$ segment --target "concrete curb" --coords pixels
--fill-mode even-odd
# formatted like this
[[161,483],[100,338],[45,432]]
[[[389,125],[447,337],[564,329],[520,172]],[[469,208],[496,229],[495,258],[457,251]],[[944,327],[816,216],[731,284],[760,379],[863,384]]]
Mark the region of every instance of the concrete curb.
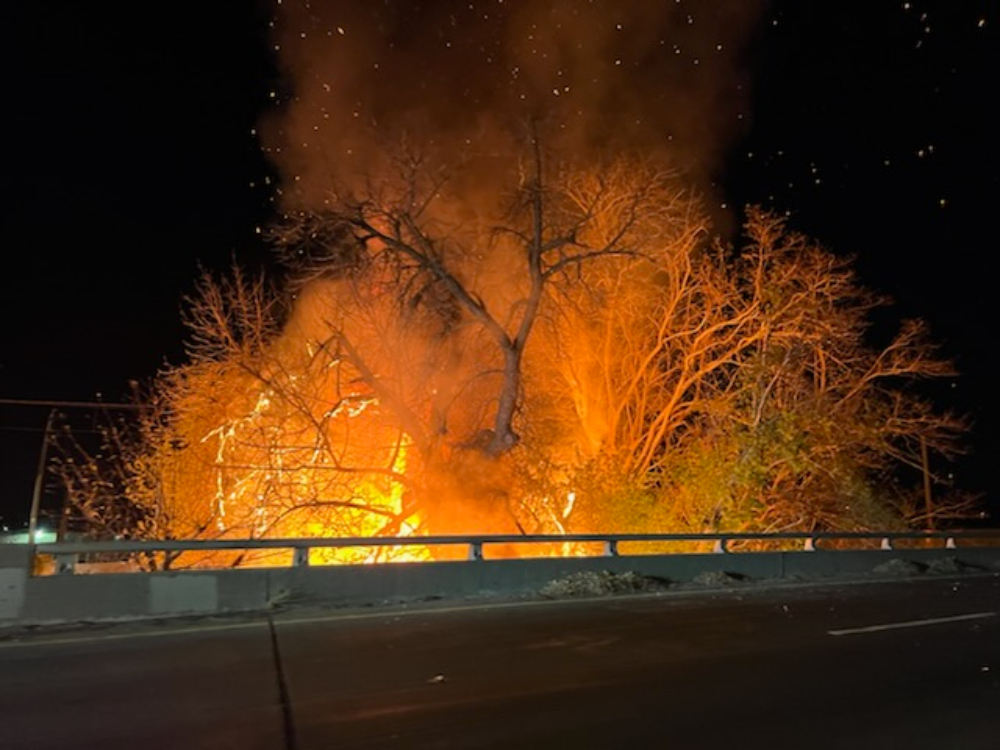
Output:
[[346,566],[41,576],[27,576],[26,554],[0,556],[0,624],[15,626],[261,612],[291,604],[365,607],[400,602],[536,595],[549,582],[581,573],[638,574],[682,587],[710,574],[725,574],[750,581],[836,580],[872,574],[879,567],[897,560],[900,572],[938,569],[943,573],[963,569],[1000,571],[1000,548],[967,548],[960,549],[766,552],[497,560]]

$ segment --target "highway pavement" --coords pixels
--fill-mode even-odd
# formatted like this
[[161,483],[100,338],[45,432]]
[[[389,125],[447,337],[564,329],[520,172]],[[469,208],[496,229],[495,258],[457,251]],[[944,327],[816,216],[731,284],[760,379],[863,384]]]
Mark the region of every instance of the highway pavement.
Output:
[[79,626],[8,632],[0,641],[0,748],[486,748],[874,748],[997,749],[1000,740],[1000,575],[979,574],[830,584],[734,585],[717,589],[568,601],[443,602],[365,610],[294,607],[267,615]]

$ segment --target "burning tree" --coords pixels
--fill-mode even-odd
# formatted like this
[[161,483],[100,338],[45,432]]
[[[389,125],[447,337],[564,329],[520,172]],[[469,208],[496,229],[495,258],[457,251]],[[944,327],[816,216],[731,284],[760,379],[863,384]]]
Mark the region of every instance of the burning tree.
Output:
[[536,329],[553,335],[552,321],[592,264],[631,266],[644,257],[690,243],[707,228],[697,203],[672,173],[649,165],[620,163],[587,172],[566,164],[545,162],[536,141],[496,210],[459,219],[449,181],[416,158],[399,159],[395,178],[374,189],[343,191],[321,211],[289,213],[269,233],[289,273],[287,285],[278,292],[236,268],[227,278],[204,277],[188,308],[190,362],[162,374],[158,390],[170,407],[170,418],[150,449],[176,480],[170,492],[175,536],[216,534],[237,536],[358,535],[549,528],[545,519],[563,518],[565,498],[542,498],[516,491],[514,466],[550,459],[558,453],[557,442],[522,445],[521,433],[535,429],[526,407],[536,381],[525,376],[551,355],[549,346],[534,343]]
[[[362,536],[460,532],[868,528],[925,522],[911,501],[889,492],[897,466],[917,465],[924,450],[952,457],[965,424],[918,397],[912,382],[953,374],[914,322],[887,343],[872,344],[868,318],[883,302],[860,287],[848,263],[787,228],[785,220],[754,208],[748,211],[742,248],[714,240],[702,205],[675,174],[648,160],[619,159],[600,166],[583,166],[546,156],[533,138],[522,161],[491,165],[496,185],[471,197],[469,181],[411,153],[398,156],[390,177],[333,192],[321,207],[287,212],[268,232],[287,275],[276,288],[236,267],[223,279],[206,275],[188,304],[189,362],[162,372],[154,392],[161,408],[151,413],[130,463],[136,497],[158,508],[159,530],[176,537]],[[959,515],[969,507],[962,501],[936,505],[936,516]],[[363,551],[336,559],[375,559],[386,552]]]
[[[705,220],[691,194],[681,188],[676,175],[648,164],[619,162],[600,169],[586,170],[560,163],[546,170],[537,139],[505,202],[500,222],[487,213],[465,223],[446,219],[458,214],[440,176],[428,178],[425,165],[411,158],[401,162],[396,185],[339,197],[321,218],[325,227],[336,227],[342,241],[331,246],[302,250],[317,236],[315,215],[306,215],[280,228],[277,238],[299,276],[311,281],[342,270],[345,255],[366,271],[353,279],[349,308],[323,315],[331,343],[405,430],[421,462],[425,492],[421,504],[427,512],[427,527],[438,531],[521,530],[545,526],[544,518],[563,514],[562,499],[529,497],[515,490],[509,471],[524,460],[505,460],[535,419],[524,408],[533,385],[524,378],[532,360],[547,358],[551,352],[531,334],[553,317],[592,264],[626,267],[647,255],[672,252],[674,244],[685,245],[705,229]],[[380,310],[388,315],[377,336],[356,337],[354,329],[360,312],[375,308],[370,299],[359,305],[358,281],[370,291],[373,277],[382,299]],[[538,463],[549,449],[535,441],[528,451],[528,463]],[[377,351],[372,342],[386,342],[385,330],[395,332],[391,349]],[[415,353],[400,373],[400,353],[415,349]],[[344,300],[346,295],[331,294],[325,300]]]

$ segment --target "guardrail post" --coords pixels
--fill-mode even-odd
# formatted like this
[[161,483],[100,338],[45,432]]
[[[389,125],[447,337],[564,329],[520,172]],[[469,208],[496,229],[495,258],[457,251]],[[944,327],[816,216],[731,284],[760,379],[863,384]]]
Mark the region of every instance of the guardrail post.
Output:
[[957,549],[957,546],[954,537],[947,537],[945,545],[945,549]]
[[55,556],[55,567],[57,575],[74,575],[78,556],[75,554],[60,554]]
[[883,537],[880,545],[880,549],[885,550],[890,550],[894,549],[892,543],[891,539],[888,537]]
[[728,540],[724,538],[720,538],[715,540],[713,552],[720,554],[729,552],[727,546]]
[[481,541],[469,541],[469,551],[468,560],[473,561],[483,560],[483,545]]
[[614,539],[609,539],[604,541],[604,555],[610,557],[618,557],[618,541]]
[[293,567],[309,567],[309,547],[294,547],[293,560]]

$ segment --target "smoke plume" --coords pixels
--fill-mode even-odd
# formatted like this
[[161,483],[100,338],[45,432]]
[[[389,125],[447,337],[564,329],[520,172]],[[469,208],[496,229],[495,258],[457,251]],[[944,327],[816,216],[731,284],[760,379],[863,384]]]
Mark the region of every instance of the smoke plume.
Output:
[[502,158],[512,145],[510,140],[528,120],[541,121],[550,144],[582,160],[624,150],[669,158],[695,185],[708,190],[731,143],[747,124],[749,87],[742,60],[763,10],[764,0],[462,0],[283,0],[278,0],[272,25],[272,41],[284,79],[273,93],[274,108],[262,124],[261,141],[281,176],[280,200],[285,209],[321,206],[333,180],[348,181],[378,172],[389,145],[405,140],[448,159]]

